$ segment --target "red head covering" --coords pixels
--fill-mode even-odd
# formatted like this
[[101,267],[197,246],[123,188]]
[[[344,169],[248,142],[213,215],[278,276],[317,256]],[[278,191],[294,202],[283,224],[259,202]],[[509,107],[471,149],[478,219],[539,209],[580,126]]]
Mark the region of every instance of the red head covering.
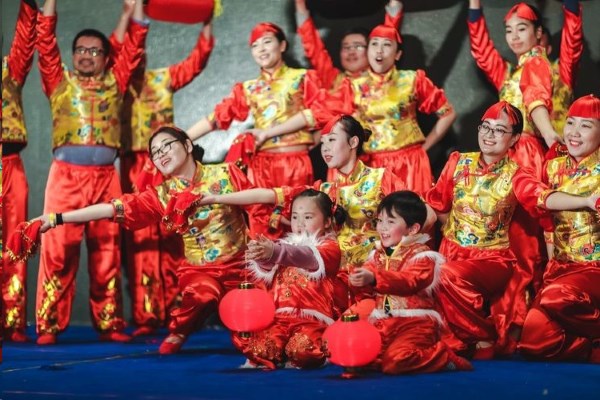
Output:
[[600,119],[600,99],[591,94],[590,95],[584,96],[576,100],[571,106],[568,112],[568,117],[578,117],[596,119]]
[[514,125],[520,121],[522,121],[522,117],[517,114],[518,110],[510,106],[510,103],[503,101],[499,101],[487,109],[481,119],[482,121],[486,119],[499,119],[501,112],[505,112],[508,116],[510,125]]
[[394,27],[388,25],[382,24],[375,27],[371,32],[368,39],[372,39],[374,37],[381,37],[396,41],[398,43],[402,43],[401,37],[398,30]]
[[538,17],[533,9],[527,4],[522,2],[513,6],[506,15],[504,19],[505,22],[512,17],[513,14],[515,14],[519,17],[533,22],[537,22]]
[[261,22],[255,26],[251,32],[249,42],[250,45],[263,36],[267,33],[271,32],[276,35],[283,32],[281,28],[275,24],[268,22]]
[[328,134],[332,133],[333,127],[337,124],[335,123],[339,122],[342,116],[338,115],[339,116],[334,117],[331,119],[329,121],[323,128],[321,131],[321,136],[324,136]]

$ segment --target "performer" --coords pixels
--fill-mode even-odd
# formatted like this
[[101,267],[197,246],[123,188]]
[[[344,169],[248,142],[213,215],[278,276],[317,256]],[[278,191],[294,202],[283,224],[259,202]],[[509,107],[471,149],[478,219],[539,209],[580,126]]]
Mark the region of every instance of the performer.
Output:
[[[140,21],[144,18],[142,1],[136,1],[132,22],[124,45],[111,68],[106,68],[110,55],[110,46],[106,37],[96,30],[86,29],[78,33],[73,41],[73,71],[68,70],[62,63],[55,32],[56,22],[56,0],[46,0],[43,11],[37,25],[39,61],[43,89],[50,101],[53,121],[53,157],[46,188],[44,208],[46,212],[77,208],[119,197],[121,191],[117,172],[113,164],[120,146],[120,123],[118,117],[132,71],[140,60],[147,29]],[[62,226],[43,236],[36,304],[37,344],[55,344],[57,335],[68,326],[74,294],[74,283],[79,261],[79,246],[85,231],[88,247],[88,266],[90,274],[90,305],[93,327],[99,331],[101,340],[127,341],[131,338],[122,332],[125,326],[122,313],[119,226],[109,221],[96,221],[84,224]]]
[[110,219],[121,224],[124,228],[134,230],[162,221],[168,229],[180,233],[183,237],[185,260],[178,266],[177,275],[182,298],[181,305],[170,312],[169,335],[162,343],[159,349],[159,354],[172,354],[178,352],[190,333],[198,329],[215,308],[226,291],[236,287],[243,279],[244,253],[246,246],[246,228],[242,208],[226,206],[198,206],[201,193],[222,194],[250,188],[250,184],[245,175],[233,164],[202,165],[198,146],[194,147],[186,133],[178,128],[165,126],[160,128],[150,137],[149,154],[156,167],[167,179],[156,187],[149,187],[140,193],[127,194],[107,202],[60,214],[49,213],[41,217],[44,222],[42,231],[67,223],[81,223],[105,219]]
[[276,313],[274,322],[267,328],[248,337],[237,335],[233,337],[234,345],[247,356],[249,366],[265,367],[269,369],[285,366],[300,368],[313,368],[322,366],[326,358],[322,348],[321,336],[329,324],[333,323],[334,313],[333,298],[334,282],[340,263],[341,254],[333,229],[333,212],[334,204],[326,194],[312,189],[308,189],[298,194],[293,200],[291,220],[291,233],[284,238],[275,242],[263,237],[248,243],[245,259],[250,262],[248,267],[257,280],[264,281],[275,301]]
[[378,220],[377,229],[380,240],[377,244],[375,252],[364,265],[353,270],[349,278],[350,284],[356,288],[373,290],[375,294],[375,308],[371,299],[364,300],[353,306],[350,310],[357,310],[370,320],[381,334],[382,349],[373,366],[387,374],[420,373],[450,370],[472,370],[471,364],[465,359],[458,356],[440,340],[440,327],[443,322],[441,317],[435,309],[434,293],[438,283],[441,265],[445,259],[438,253],[430,250],[426,243],[429,239],[428,235],[419,233],[427,218],[427,207],[416,193],[408,191],[398,191],[390,194],[383,199],[377,209]]
[[[36,38],[35,25],[37,17],[37,6],[34,0],[21,0],[14,38],[8,55],[2,58],[2,135],[0,142],[2,153],[2,242],[6,243],[7,238],[13,233],[18,223],[27,219],[28,199],[28,185],[20,153],[27,144],[27,132],[24,119],[22,99],[22,89],[32,64]],[[27,320],[26,306],[27,300],[26,288],[27,266],[25,262],[4,264],[4,269],[0,280],[2,284],[2,322],[0,326],[3,330],[3,338],[8,341],[19,342],[26,342],[28,339],[25,333]]]
[[[306,5],[306,0],[295,0],[296,12],[297,32],[301,39],[306,56],[319,75],[323,87],[335,91],[345,77],[354,78],[367,75],[369,64],[366,54],[368,39],[368,31],[363,28],[354,28],[349,30],[343,35],[340,45],[340,60],[342,71],[335,67],[329,53],[322,40]],[[398,0],[390,0],[386,6],[385,24],[394,27],[399,27],[401,23],[403,4]]]
[[[543,360],[578,361],[600,363],[600,249],[600,99],[592,95],[577,99],[569,108],[564,134],[568,154],[548,161],[545,166],[543,180],[549,187],[545,190],[529,192],[540,207],[548,210],[551,214],[554,232],[554,253],[546,268],[542,287],[526,317],[519,348],[520,353],[529,358]],[[567,202],[563,193],[575,194],[577,202]]]
[[[121,167],[121,174],[124,192],[129,193],[142,191],[145,187],[138,187],[136,183],[145,184],[147,180],[160,175],[151,162],[147,150],[148,138],[161,126],[174,124],[173,94],[191,82],[204,69],[214,45],[210,20],[202,28],[195,46],[185,60],[165,68],[147,70],[145,55],[135,71],[125,98],[123,117],[123,125]],[[125,231],[127,266],[132,303],[133,319],[138,328],[133,332],[133,336],[148,335],[154,333],[156,329],[164,325],[170,308],[175,305],[178,296],[176,276],[176,271],[184,256],[182,243],[179,235],[167,232],[159,223],[136,231]],[[129,22],[129,14],[134,10],[126,0],[120,22],[110,38],[112,46],[117,54],[121,48]]]

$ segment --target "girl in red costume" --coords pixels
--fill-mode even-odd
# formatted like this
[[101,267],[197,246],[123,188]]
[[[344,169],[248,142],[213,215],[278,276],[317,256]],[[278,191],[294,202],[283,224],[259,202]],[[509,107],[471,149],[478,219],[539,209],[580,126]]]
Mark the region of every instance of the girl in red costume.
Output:
[[169,230],[175,230],[182,235],[186,259],[179,265],[177,272],[182,300],[180,306],[170,312],[169,335],[160,346],[159,353],[164,354],[177,353],[189,334],[200,327],[204,321],[216,308],[219,301],[226,291],[235,288],[243,280],[244,254],[246,247],[246,227],[241,208],[221,205],[207,206],[198,206],[197,194],[202,193],[216,194],[233,192],[251,187],[245,175],[236,166],[229,164],[204,165],[200,163],[201,155],[183,130],[173,127],[162,127],[151,136],[148,150],[156,168],[167,178],[163,183],[139,193],[127,194],[108,203],[98,204],[84,208],[59,214],[50,213],[42,216],[42,232],[64,223],[80,223],[103,219],[111,219],[126,228],[134,230],[162,221]]
[[249,242],[245,257],[249,262],[249,268],[257,280],[265,282],[273,296],[276,308],[275,320],[271,326],[262,331],[255,333],[249,338],[234,335],[234,345],[248,357],[249,365],[260,366],[272,369],[285,365],[300,368],[312,368],[322,366],[326,357],[322,349],[321,337],[327,326],[333,323],[334,313],[333,297],[334,281],[340,264],[341,254],[333,229],[333,203],[325,193],[308,188],[293,199],[291,219],[291,233],[282,239],[274,242],[264,237]]
[[351,308],[368,317],[381,334],[382,340],[382,351],[374,364],[385,373],[392,374],[435,372],[447,370],[472,370],[471,365],[465,358],[459,357],[441,341],[440,329],[442,318],[435,309],[434,293],[439,280],[440,268],[445,259],[438,253],[430,250],[426,243],[429,239],[428,235],[419,233],[426,220],[427,207],[415,192],[401,191],[386,196],[378,206],[378,217],[377,230],[380,240],[374,253],[364,265],[354,270],[349,277],[350,285],[375,293],[375,308],[372,299],[363,300]]

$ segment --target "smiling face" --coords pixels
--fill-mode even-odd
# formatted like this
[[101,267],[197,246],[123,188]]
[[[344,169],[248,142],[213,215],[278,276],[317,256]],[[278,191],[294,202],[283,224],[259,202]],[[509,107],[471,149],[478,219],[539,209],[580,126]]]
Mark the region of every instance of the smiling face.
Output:
[[405,220],[392,209],[390,214],[387,210],[383,210],[378,214],[378,218],[376,228],[383,246],[387,248],[396,246],[401,242],[404,237],[410,234],[415,233],[411,227],[408,227]]
[[[81,36],[77,41],[75,45],[75,50],[73,53],[73,66],[80,75],[87,77],[92,77],[103,73],[106,67],[108,59],[107,55],[104,53],[102,40],[93,36]],[[95,56],[91,54],[94,51],[98,51]],[[83,55],[79,53],[83,51]]]
[[270,73],[277,69],[283,62],[282,56],[287,46],[287,42],[278,40],[274,33],[270,32],[267,32],[251,44],[251,53],[256,63],[264,70]]
[[532,21],[518,17],[515,12],[505,23],[505,34],[506,40],[510,48],[517,57],[519,57],[531,50],[534,46],[538,45],[542,35],[542,31],[541,27],[536,28]]
[[167,132],[162,132],[155,135],[152,141],[150,149],[151,153],[150,155],[155,166],[164,176],[176,176],[181,174],[186,162],[191,155],[192,149],[191,141],[185,145]]
[[398,50],[398,45],[396,41],[386,38],[374,36],[370,39],[368,47],[368,59],[371,69],[376,73],[383,74],[389,71],[401,57],[402,51]]
[[309,197],[300,197],[295,199],[292,206],[291,223],[291,229],[293,233],[298,234],[302,233],[315,234],[321,233],[328,229],[331,225],[330,221],[326,219],[315,200]]
[[361,72],[367,69],[369,65],[366,49],[367,49],[367,39],[364,35],[357,33],[353,33],[345,36],[342,41],[340,52],[340,59],[342,67],[346,72],[353,73]]
[[344,170],[347,165],[353,162],[353,155],[356,156],[356,150],[359,144],[359,139],[355,136],[351,138],[348,138],[348,134],[344,131],[342,124],[338,122],[334,126],[331,132],[325,135],[321,136],[321,154],[328,167],[332,169]]
[[570,155],[575,158],[578,162],[580,161],[594,152],[600,147],[600,120],[592,118],[574,117],[568,117],[564,129],[564,139]]
[[489,164],[497,161],[504,157],[518,139],[520,135],[513,135],[513,130],[506,112],[501,112],[498,119],[487,118],[483,120],[478,130],[478,139],[479,147],[482,153],[484,161]]

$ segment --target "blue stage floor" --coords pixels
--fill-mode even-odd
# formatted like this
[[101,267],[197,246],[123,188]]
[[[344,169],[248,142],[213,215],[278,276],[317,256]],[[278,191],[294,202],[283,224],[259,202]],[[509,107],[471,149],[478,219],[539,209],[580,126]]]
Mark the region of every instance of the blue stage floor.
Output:
[[464,400],[515,399],[600,399],[600,365],[557,363],[534,363],[517,360],[474,362],[475,371],[392,377],[374,374],[355,380],[340,379],[341,368],[332,365],[313,371],[288,370],[266,371],[237,369],[245,360],[231,345],[228,334],[224,331],[206,330],[192,336],[180,354],[172,356],[158,356],[157,349],[163,335],[140,339],[128,344],[98,343],[96,334],[90,327],[71,327],[54,346],[38,346],[34,344],[4,344],[0,378],[0,400],[23,399],[144,399],[151,400],[162,399],[177,400],[200,399],[359,399],[363,400],[384,399],[459,399]]

